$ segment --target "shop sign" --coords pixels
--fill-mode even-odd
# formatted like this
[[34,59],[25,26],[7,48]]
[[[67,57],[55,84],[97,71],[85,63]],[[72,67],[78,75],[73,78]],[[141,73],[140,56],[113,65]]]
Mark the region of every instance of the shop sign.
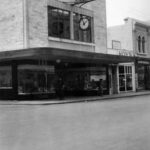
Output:
[[149,65],[150,63],[150,62],[146,61],[138,61],[139,64],[145,64]]
[[133,52],[129,51],[121,50],[119,50],[119,55],[124,56],[133,56]]

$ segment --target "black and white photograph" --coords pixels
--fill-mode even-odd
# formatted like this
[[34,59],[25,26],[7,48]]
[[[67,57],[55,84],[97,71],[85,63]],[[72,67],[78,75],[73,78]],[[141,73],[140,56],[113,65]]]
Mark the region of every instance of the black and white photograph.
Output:
[[150,0],[1,0],[0,7],[0,150],[150,150]]

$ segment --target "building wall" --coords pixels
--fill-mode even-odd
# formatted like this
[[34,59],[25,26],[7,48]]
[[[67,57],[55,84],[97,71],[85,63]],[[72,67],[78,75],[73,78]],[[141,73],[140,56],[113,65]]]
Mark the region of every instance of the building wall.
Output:
[[94,30],[95,40],[96,48],[96,52],[102,53],[106,53],[108,51],[106,50],[107,44],[107,30],[106,26],[107,28],[106,15],[106,0],[99,0],[89,3],[86,5],[84,6],[87,8],[94,11]]
[[143,56],[145,57],[150,57],[150,49],[149,51],[150,47],[150,40],[149,29],[148,28],[143,26],[143,27],[139,25],[135,25],[134,39],[135,51],[136,56],[139,54],[138,49],[138,36],[145,37],[145,47],[146,55]]
[[1,1],[0,8],[0,51],[11,50],[19,49],[23,48],[23,40],[24,42],[23,33],[23,1],[21,0],[14,0],[16,1],[8,0],[3,0],[5,1]]
[[[28,19],[29,23],[28,30],[28,38],[29,36],[28,43],[28,47],[48,47],[63,48],[67,50],[77,50],[94,52],[95,51],[99,52],[106,53],[106,19],[105,4],[105,0],[102,0],[94,2],[90,4],[86,5],[86,8],[90,8],[92,10],[96,10],[95,15],[94,25],[95,25],[94,39],[95,43],[94,44],[79,42],[69,40],[65,40],[56,38],[48,38],[48,22],[47,17],[48,19],[47,12],[47,3],[54,3],[59,2],[56,0],[50,0],[47,2],[47,0],[27,0],[28,2],[27,6],[28,8]],[[63,0],[58,0],[61,1]]]
[[134,47],[133,46],[133,41],[132,26],[132,21],[126,21],[124,25],[115,26],[113,27],[109,27],[107,31],[107,44],[108,52],[109,54],[109,49],[112,49],[112,40],[120,41],[121,45],[121,49],[124,50],[133,51]]

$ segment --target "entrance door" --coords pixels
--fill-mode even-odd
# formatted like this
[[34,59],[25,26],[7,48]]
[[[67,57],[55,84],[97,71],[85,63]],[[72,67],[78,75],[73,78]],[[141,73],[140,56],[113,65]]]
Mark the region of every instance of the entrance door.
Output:
[[139,65],[138,68],[138,89],[141,90],[145,90],[145,66],[143,65]]
[[132,66],[125,66],[121,65],[120,67],[119,65],[119,90],[120,92],[125,91],[129,91],[133,90],[132,79],[133,81],[132,76]]

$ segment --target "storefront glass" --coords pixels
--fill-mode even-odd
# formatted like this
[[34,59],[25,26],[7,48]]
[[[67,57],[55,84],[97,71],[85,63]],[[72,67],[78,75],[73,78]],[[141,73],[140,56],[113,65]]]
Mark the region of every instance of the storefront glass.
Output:
[[11,88],[12,86],[12,71],[11,66],[1,66],[0,69],[0,88]]
[[133,90],[132,79],[133,81],[132,76],[132,66],[125,66],[121,65],[123,66],[119,66],[119,90],[122,91],[129,91]]
[[103,89],[106,90],[107,90],[107,83],[106,72],[106,68],[104,67],[100,67],[102,68],[78,68],[70,69],[66,70],[66,73],[64,78],[65,88],[66,91],[70,91],[75,92],[75,91],[79,92],[80,91],[82,95],[85,91],[88,92],[92,92],[92,91],[96,94],[98,90],[98,85],[101,78],[103,81]]
[[144,90],[145,88],[145,66],[143,65],[139,65],[138,68],[138,89],[140,90]]
[[55,92],[54,83],[55,81],[54,66],[47,66],[29,65],[20,65],[18,68],[18,93],[20,94],[24,94],[41,93],[53,93]]

